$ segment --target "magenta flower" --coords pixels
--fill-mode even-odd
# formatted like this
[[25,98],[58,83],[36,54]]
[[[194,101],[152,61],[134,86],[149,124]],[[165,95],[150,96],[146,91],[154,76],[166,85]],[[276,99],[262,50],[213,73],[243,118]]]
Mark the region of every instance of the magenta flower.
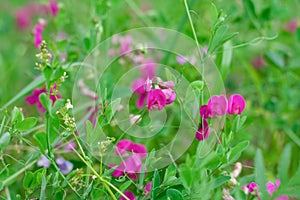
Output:
[[258,185],[254,182],[252,182],[250,183],[246,186],[249,190],[249,191],[252,195],[253,192],[256,192],[254,191],[258,189]]
[[151,191],[152,187],[152,181],[151,181],[145,185],[143,193],[144,195],[148,195]]
[[39,21],[36,25],[33,30],[34,40],[34,44],[37,49],[40,49],[40,46],[42,42],[42,35],[44,28],[47,23],[45,20],[39,20]]
[[173,103],[176,98],[176,94],[173,89],[169,89],[170,88],[166,89],[162,89],[161,91],[165,94],[166,100],[166,104],[170,104]]
[[59,10],[58,3],[56,0],[50,0],[49,3],[49,9],[53,16],[56,17]]
[[144,145],[136,143],[132,143],[134,142],[125,139],[118,142],[114,151],[116,155],[123,157],[121,164],[113,171],[112,176],[116,177],[123,176],[127,174],[131,179],[136,180],[137,178],[136,174],[140,173],[141,167],[143,166],[142,159],[142,158],[146,157],[147,153],[147,151]]
[[163,109],[167,102],[165,94],[159,89],[154,89],[149,91],[147,102],[147,106],[148,110],[159,110]]
[[[130,191],[128,190],[124,192],[124,195],[128,198],[130,199],[128,200],[136,200],[136,199],[135,195]],[[119,200],[127,200],[125,198],[121,196]]]
[[211,111],[208,106],[209,105],[202,105],[200,108],[200,116],[205,119],[207,118],[211,118]]
[[234,94],[230,96],[228,103],[228,113],[231,114],[238,114],[240,115],[243,111],[245,108],[246,104],[245,100],[242,95],[236,94]]
[[139,110],[140,109],[144,106],[147,95],[147,93],[145,89],[145,81],[143,79],[139,78],[140,79],[136,79],[132,84],[131,87],[132,91],[138,95],[138,100],[137,98],[136,105]]
[[209,137],[210,132],[208,123],[205,118],[204,120],[203,118],[203,123],[200,124],[202,125],[200,125],[198,130],[195,134],[196,139],[200,141],[207,139],[208,135]]
[[298,24],[296,19],[293,19],[291,20],[287,23],[285,24],[285,28],[284,26],[286,32],[292,33],[296,31],[298,27]]
[[[39,95],[43,93],[47,93],[45,86],[42,88],[38,89],[34,89],[32,94],[26,97],[25,100],[29,105],[32,105],[37,104],[37,105],[39,112],[44,113],[46,112],[45,108],[44,108],[39,99]],[[52,90],[55,89],[56,89],[56,85],[54,85],[53,89],[51,88],[50,91],[50,98],[52,101],[52,105],[54,104],[56,100],[61,98],[61,95],[57,93],[55,97],[52,93]]]
[[272,182],[269,181],[269,183],[268,181],[266,185],[268,193],[271,195],[277,190],[280,185],[280,180],[278,179],[277,178],[274,185]]
[[71,171],[72,171],[73,167],[73,164],[69,161],[68,161],[61,157],[60,157],[55,160],[57,165],[60,169],[62,173],[62,174],[66,175],[67,174]]
[[121,44],[119,50],[119,54],[122,55],[127,53],[131,51],[132,50],[131,45],[131,44],[133,40],[134,39],[130,36],[126,36],[122,38],[121,39]]
[[219,95],[215,95],[211,97],[210,98],[207,105],[210,112],[210,117],[222,116],[225,115],[227,110],[228,104],[226,97],[223,95],[217,96]]
[[155,75],[156,63],[152,60],[147,60],[143,63],[143,67],[141,69],[141,77],[143,80],[152,79],[156,76]]
[[257,69],[264,67],[266,64],[266,62],[263,56],[258,56],[254,58],[251,62],[252,66]]
[[41,156],[37,163],[37,166],[42,167],[49,168],[50,164],[50,161],[43,155],[41,155]]

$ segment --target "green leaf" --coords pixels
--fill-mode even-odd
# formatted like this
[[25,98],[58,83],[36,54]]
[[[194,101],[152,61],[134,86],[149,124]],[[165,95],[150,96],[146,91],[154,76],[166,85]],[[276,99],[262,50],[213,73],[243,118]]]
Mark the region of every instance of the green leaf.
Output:
[[49,98],[45,93],[43,93],[39,95],[39,99],[41,103],[46,110],[47,111],[50,113],[51,113],[52,102]]
[[152,186],[151,195],[152,199],[155,199],[158,194],[160,187],[160,178],[158,170],[156,169],[154,173],[154,175],[152,181],[153,185]]
[[191,167],[186,164],[181,164],[179,168],[179,172],[180,176],[179,177],[181,180],[185,188],[189,188],[193,185],[192,184],[193,175]]
[[300,162],[298,165],[298,168],[296,172],[290,180],[288,184],[288,185],[292,187],[297,185],[300,186],[300,177],[299,179],[300,175]]
[[111,123],[110,122],[112,119],[117,110],[118,106],[120,105],[121,99],[122,98],[118,98],[114,100],[105,108],[105,113],[107,117],[107,123]]
[[131,181],[127,181],[124,183],[119,187],[120,191],[124,192],[132,183]]
[[89,199],[87,198],[91,191],[93,187],[93,181],[92,181],[87,188],[81,198],[81,199],[85,200],[83,199]]
[[12,118],[11,120],[13,124],[23,120],[24,118],[23,114],[19,108],[15,107],[14,107],[11,114],[11,118]]
[[279,162],[278,167],[279,178],[282,184],[285,185],[288,181],[288,171],[291,159],[291,148],[292,148],[291,144],[287,144],[284,148],[282,153],[281,158]]
[[16,125],[16,129],[20,132],[28,131],[29,130],[35,126],[37,122],[37,119],[34,117],[30,117],[28,118],[27,118],[22,121],[17,123]]
[[172,189],[168,189],[166,192],[167,198],[171,200],[182,200],[184,199],[183,196],[180,191],[179,191],[175,189],[171,188]]
[[44,132],[40,132],[38,133],[37,133],[33,136],[36,141],[37,142],[42,153],[45,153],[46,148],[47,150],[46,143],[47,145],[46,133]]
[[56,111],[64,105],[66,101],[63,99],[57,99],[54,104],[51,110],[52,115],[56,113]]
[[8,145],[11,139],[11,136],[9,132],[6,132],[1,136],[0,141],[0,151],[3,151]]
[[35,182],[34,174],[31,172],[27,172],[24,177],[23,180],[23,187],[26,189],[30,189],[34,187],[36,183]]
[[232,45],[230,41],[226,41],[228,42],[225,42],[223,46],[223,50],[221,66],[221,73],[223,80],[225,80],[229,71],[230,66],[232,57]]
[[242,152],[248,147],[249,143],[249,141],[242,141],[233,148],[232,149],[230,152],[230,155],[228,161],[229,159],[229,163],[233,163],[234,162],[240,157]]
[[40,196],[39,200],[45,200],[46,198],[46,191],[45,193],[47,181],[46,180],[45,174],[42,174],[42,182]]
[[260,191],[260,197],[263,199],[267,199],[266,184],[265,169],[263,157],[262,153],[260,149],[257,149],[256,155],[255,158],[255,164],[254,162],[255,168],[254,169],[255,175],[255,182],[259,185]]
[[43,73],[47,82],[51,82],[50,81],[53,71],[53,69],[51,67],[47,66],[46,66],[43,71]]
[[270,51],[268,52],[267,52],[265,56],[268,61],[269,62],[271,63],[280,69],[283,69],[285,66],[285,61],[284,54],[282,52],[276,51]]
[[220,177],[219,177],[211,181],[209,184],[210,187],[208,188],[212,189],[212,190],[217,188],[223,185],[228,182],[231,178],[231,176],[222,176]]

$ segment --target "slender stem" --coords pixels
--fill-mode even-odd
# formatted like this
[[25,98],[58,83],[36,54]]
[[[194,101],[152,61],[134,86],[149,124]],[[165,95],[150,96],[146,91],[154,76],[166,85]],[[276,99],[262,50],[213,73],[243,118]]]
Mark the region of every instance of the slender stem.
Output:
[[[93,167],[81,156],[77,150],[73,148],[73,150],[77,155],[86,165],[94,174],[102,183],[104,186],[104,188],[106,184],[113,188],[116,191],[127,200],[131,200],[126,196],[125,196],[123,192],[122,192],[112,184],[99,175]],[[105,188],[109,190],[107,191],[114,196],[111,197],[113,198],[115,197],[113,193],[109,191],[111,189],[108,187]]]
[[85,152],[84,152],[82,147],[75,133],[74,134],[74,130],[72,133],[78,146],[79,146],[81,152],[84,157],[86,157],[86,156]]
[[46,117],[46,136],[47,134],[46,140],[48,152],[48,155],[51,159],[52,161],[52,148],[50,142],[50,133],[51,135],[50,130],[50,125],[51,121],[50,123],[50,118],[47,112]]

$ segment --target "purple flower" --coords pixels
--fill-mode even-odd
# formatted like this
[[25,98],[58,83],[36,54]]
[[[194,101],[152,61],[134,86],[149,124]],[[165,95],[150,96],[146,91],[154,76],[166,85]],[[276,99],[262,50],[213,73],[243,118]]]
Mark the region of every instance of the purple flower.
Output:
[[184,57],[179,55],[177,57],[176,55],[176,60],[180,65],[184,65],[187,61],[188,60]]
[[73,167],[73,164],[69,161],[68,161],[61,157],[60,157],[55,160],[57,165],[60,169],[62,173],[62,174],[66,175],[67,174],[71,171],[72,171]]
[[243,111],[245,108],[246,104],[245,100],[242,95],[236,94],[234,94],[230,96],[228,103],[228,113],[231,114],[238,114],[240,115]]
[[159,110],[163,109],[166,104],[166,97],[162,90],[158,89],[154,89],[149,91],[147,102],[148,110]]
[[246,186],[249,190],[249,191],[252,195],[253,192],[256,192],[254,191],[258,189],[258,185],[254,182],[252,182],[250,183]]
[[[136,200],[136,199],[135,195],[130,191],[128,190],[124,192],[124,195],[128,198],[130,199],[128,200]],[[125,200],[125,198],[121,196],[119,200]]]
[[227,109],[228,105],[226,97],[223,95],[213,95],[209,100],[207,105],[209,110],[210,110],[210,117],[216,117],[217,115],[222,116],[226,114]]
[[211,118],[211,111],[208,106],[209,105],[202,105],[200,108],[200,116],[205,119],[207,118]]
[[[41,103],[39,99],[39,95],[43,93],[47,93],[45,86],[42,88],[38,89],[34,89],[32,94],[26,97],[25,100],[29,105],[32,105],[37,104],[37,105],[39,112],[44,113],[45,113],[46,110],[45,109]],[[61,98],[61,95],[57,93],[55,97],[52,93],[53,88],[54,89],[56,89],[56,85],[54,85],[54,87],[50,89],[50,98],[52,101],[52,105],[54,104],[56,100]]]
[[72,141],[73,142],[69,142],[65,145],[65,149],[67,152],[71,152],[75,150],[73,149],[76,149],[77,146],[76,142]]
[[202,125],[200,125],[198,130],[195,134],[196,139],[200,141],[204,140],[209,136],[210,132],[208,123],[205,118],[204,120],[203,118],[203,123],[200,124]]
[[37,166],[42,167],[49,168],[50,164],[50,161],[43,155],[41,155],[41,156],[37,163]]

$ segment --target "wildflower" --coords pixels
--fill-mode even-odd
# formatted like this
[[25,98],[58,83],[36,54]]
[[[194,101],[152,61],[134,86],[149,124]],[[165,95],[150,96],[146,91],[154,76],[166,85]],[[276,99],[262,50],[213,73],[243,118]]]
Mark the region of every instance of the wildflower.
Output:
[[211,111],[208,106],[209,105],[202,105],[200,108],[200,116],[205,119],[208,118],[212,117],[211,116]]
[[66,175],[67,174],[71,171],[72,171],[73,167],[73,164],[69,161],[68,161],[61,157],[60,157],[55,160],[57,165],[60,169],[62,173],[62,174]]
[[234,167],[234,169],[232,173],[232,176],[235,178],[237,178],[241,172],[242,168],[242,164],[239,162],[237,162]]
[[50,0],[49,3],[49,9],[53,16],[56,17],[59,10],[58,4],[56,0]]
[[76,142],[72,141],[73,142],[69,142],[65,145],[65,149],[67,152],[71,152],[75,150],[73,149],[76,149],[77,146]]
[[151,191],[152,187],[152,181],[151,181],[145,185],[143,193],[144,195],[148,195]]
[[[136,199],[135,195],[130,191],[128,190],[124,192],[124,195],[128,198],[130,199],[128,200],[136,200]],[[125,200],[125,199],[122,195],[119,200]]]
[[[132,143],[134,142],[125,139],[118,142],[115,148],[115,154],[122,157],[123,158],[121,164],[113,171],[112,176],[117,177],[122,176],[126,173],[131,179],[136,180],[137,178],[136,174],[141,172],[140,171],[142,166],[143,166],[142,159],[143,158],[147,155],[147,151],[144,145],[136,143]],[[109,166],[112,167],[113,165]]]
[[258,56],[254,58],[251,62],[252,66],[257,69],[264,67],[266,64],[266,62],[263,56]]
[[167,102],[165,94],[159,89],[154,89],[149,91],[147,102],[147,106],[148,110],[159,110],[163,109]]
[[207,106],[211,113],[210,114],[211,117],[214,117],[218,115],[221,116],[225,115],[227,110],[228,105],[227,105],[228,103],[226,98],[225,95],[213,95],[209,100]]
[[254,182],[249,183],[246,187],[248,188],[248,189],[251,195],[252,194],[256,191],[254,190],[257,190],[258,189],[258,185]]
[[[45,85],[43,88],[38,89],[34,89],[32,94],[26,97],[25,100],[29,105],[32,105],[37,104],[37,105],[39,112],[44,113],[45,113],[46,110],[45,109],[41,103],[39,99],[39,95],[43,93],[47,93]],[[54,104],[56,100],[61,98],[60,94],[53,95],[52,92],[52,91],[56,89],[56,85],[54,85],[50,90],[50,98],[52,102],[52,106]]]
[[295,19],[290,20],[288,23],[286,23],[284,27],[286,32],[291,33],[295,32],[297,30],[298,26],[297,20]]
[[188,60],[184,57],[179,55],[177,57],[176,55],[176,60],[180,65],[184,65],[187,61]]
[[246,104],[245,100],[242,95],[236,94],[234,94],[230,96],[228,103],[228,113],[231,114],[238,114],[240,115],[243,111],[245,108]]
[[166,100],[166,104],[170,104],[174,102],[176,98],[176,92],[175,94],[174,90],[167,88],[169,89],[162,89],[161,91],[165,94]]
[[119,50],[119,54],[122,55],[127,53],[131,51],[132,50],[131,45],[131,44],[133,40],[134,39],[130,36],[126,36],[122,38],[121,37],[121,42]]
[[200,141],[204,140],[205,139],[209,136],[210,132],[209,126],[207,121],[205,120],[207,119],[203,119],[203,123],[200,124],[202,125],[200,125],[198,130],[195,134],[196,139]]
[[41,49],[40,48],[42,41],[42,35],[44,28],[45,27],[47,23],[44,19],[40,19],[38,23],[35,26],[33,30],[34,40],[34,44],[37,49]]
[[130,114],[129,116],[130,120],[130,123],[131,125],[139,123],[141,121],[140,118],[141,120],[141,115],[136,115]]
[[50,164],[50,161],[45,157],[47,156],[42,155],[41,156],[37,163],[37,166],[42,167],[49,168]]

